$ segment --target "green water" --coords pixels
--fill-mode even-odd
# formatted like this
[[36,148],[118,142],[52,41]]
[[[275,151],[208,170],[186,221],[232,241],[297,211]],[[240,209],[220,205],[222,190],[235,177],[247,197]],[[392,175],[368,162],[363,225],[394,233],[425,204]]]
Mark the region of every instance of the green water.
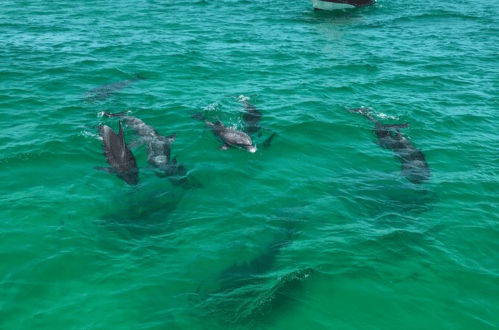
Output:
[[[309,1],[220,0],[186,1],[5,1],[0,6],[0,211],[0,329],[494,329],[499,327],[499,201],[497,194],[499,175],[499,3],[487,1],[415,2],[380,0],[374,7],[338,12],[314,12]],[[204,186],[199,189],[182,189],[157,176],[147,167],[145,146],[132,149],[141,169],[139,186],[131,186],[112,175],[93,169],[106,164],[96,127],[105,123],[117,131],[117,119],[98,116],[101,111],[126,111],[153,126],[162,135],[178,134],[171,151]],[[345,109],[365,107],[382,123],[411,125],[402,134],[424,154],[432,172],[430,181],[414,185],[400,174],[401,165],[392,151],[377,146],[371,121]],[[221,145],[202,123],[189,117],[197,112],[220,118],[226,125],[242,129],[244,109],[236,97],[243,95],[262,112],[262,137],[254,137],[258,150],[253,154],[235,149],[217,150]],[[136,81],[103,99],[89,100],[87,92],[104,85],[132,79],[136,71],[149,79]],[[261,144],[273,131],[278,133],[267,150]],[[126,141],[133,140],[133,131],[126,128]]]

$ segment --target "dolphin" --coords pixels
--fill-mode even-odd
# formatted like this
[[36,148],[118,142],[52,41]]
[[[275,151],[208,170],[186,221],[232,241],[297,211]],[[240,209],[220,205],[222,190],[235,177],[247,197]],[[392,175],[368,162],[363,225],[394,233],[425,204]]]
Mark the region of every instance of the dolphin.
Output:
[[188,180],[186,176],[188,171],[185,165],[177,162],[177,155],[171,160],[171,144],[177,139],[177,134],[166,136],[159,134],[155,129],[138,118],[130,116],[123,112],[119,113],[102,113],[107,117],[122,117],[126,125],[133,129],[135,134],[139,139],[139,144],[147,144],[147,163],[160,171],[154,173],[159,177],[168,178],[170,182],[176,186],[181,186],[184,188],[199,187],[203,186],[193,178]]
[[[304,282],[314,270],[310,268],[299,269],[289,272],[282,272],[278,266],[278,258],[284,248],[292,243],[292,232],[288,232],[286,238],[276,239],[270,244],[262,254],[248,262],[236,263],[224,270],[213,282],[197,289],[197,304],[206,306],[209,312],[220,319],[226,327],[228,323],[232,329],[234,325],[243,326],[254,325],[267,322],[282,313],[282,308],[293,301],[292,297],[298,293]],[[248,302],[258,302],[253,305],[247,306]]]
[[[260,125],[260,121],[262,116],[260,111],[253,105],[249,103],[245,100],[242,100],[243,105],[245,110],[243,117],[244,125],[245,125],[244,130],[249,134],[254,134],[258,133],[258,137],[261,137],[262,133],[260,131],[262,127]],[[274,132],[262,143],[263,148],[267,148],[271,146],[270,145],[273,139],[278,133]]]
[[243,120],[245,125],[245,131],[249,134],[254,134],[259,133],[260,129],[260,125],[259,124],[262,116],[260,111],[253,105],[249,103],[245,100],[242,101],[244,108],[245,112],[243,116]]
[[101,86],[93,89],[84,94],[85,100],[90,102],[98,100],[101,101],[106,99],[116,92],[124,88],[138,80],[142,80],[147,78],[141,77],[138,73],[134,74],[134,78],[129,80],[117,82]]
[[400,129],[409,127],[409,124],[389,125],[382,125],[376,120],[363,108],[359,108],[357,109],[349,109],[348,111],[355,113],[359,113],[365,116],[375,124],[374,132],[378,139],[378,144],[383,148],[392,150],[400,161],[402,165],[402,175],[404,176],[410,181],[414,183],[419,183],[429,180],[431,175],[429,166],[422,151],[413,147],[411,143],[401,135]]
[[138,175],[139,171],[136,162],[135,157],[126,144],[124,140],[123,128],[120,120],[119,125],[119,133],[117,134],[108,126],[104,125],[99,128],[99,132],[102,138],[103,144],[103,152],[110,167],[95,167],[95,169],[104,171],[116,175],[130,185],[136,185],[139,179]]
[[211,129],[213,133],[223,144],[219,149],[222,150],[226,150],[230,147],[240,148],[241,149],[246,150],[252,153],[256,152],[256,148],[253,144],[252,140],[248,134],[242,131],[231,128],[224,126],[222,122],[217,118],[217,122],[213,123],[206,120],[202,113],[197,113],[190,117],[204,122],[205,122],[207,128]]

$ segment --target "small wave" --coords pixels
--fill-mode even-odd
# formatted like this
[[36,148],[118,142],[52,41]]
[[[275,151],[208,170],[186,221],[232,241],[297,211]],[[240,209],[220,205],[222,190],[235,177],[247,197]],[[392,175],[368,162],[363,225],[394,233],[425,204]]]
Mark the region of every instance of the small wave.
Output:
[[382,113],[378,113],[376,114],[375,115],[375,116],[382,119],[386,119],[399,120],[399,118],[392,116]]
[[98,134],[94,132],[92,132],[85,130],[83,130],[79,132],[79,136],[84,136],[82,137],[93,139],[97,139],[102,141],[102,137]]

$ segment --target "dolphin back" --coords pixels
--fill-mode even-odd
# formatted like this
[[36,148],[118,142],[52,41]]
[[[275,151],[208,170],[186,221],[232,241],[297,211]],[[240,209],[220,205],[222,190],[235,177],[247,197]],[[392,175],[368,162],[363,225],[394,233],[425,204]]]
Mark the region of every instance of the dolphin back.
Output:
[[255,106],[251,104],[246,101],[243,101],[245,112],[243,116],[243,120],[245,125],[245,130],[248,134],[252,134],[257,133],[260,129],[259,124],[262,116],[260,112]]
[[133,185],[138,183],[138,169],[134,155],[127,146],[124,140],[124,135],[122,125],[120,120],[119,125],[119,131],[117,135],[110,127],[105,125],[101,126],[99,130],[103,143],[103,152],[108,163],[118,176],[119,177],[129,184]]

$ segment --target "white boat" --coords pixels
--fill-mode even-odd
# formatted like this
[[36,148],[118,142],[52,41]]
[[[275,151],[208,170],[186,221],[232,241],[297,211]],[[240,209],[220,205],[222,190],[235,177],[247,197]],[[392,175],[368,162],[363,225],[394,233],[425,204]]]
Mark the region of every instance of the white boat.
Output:
[[315,10],[334,10],[361,7],[373,5],[377,0],[311,0]]

